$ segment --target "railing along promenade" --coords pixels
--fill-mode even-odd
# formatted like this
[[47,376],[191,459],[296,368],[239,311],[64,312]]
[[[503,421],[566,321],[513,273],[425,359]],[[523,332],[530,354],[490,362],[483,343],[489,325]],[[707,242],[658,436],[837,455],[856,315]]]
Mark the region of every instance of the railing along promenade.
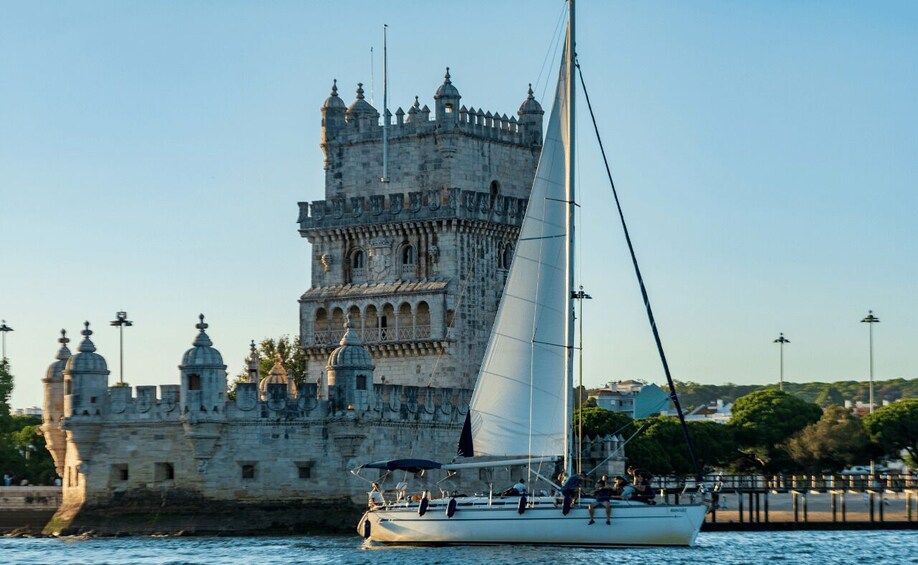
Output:
[[[707,486],[715,485],[718,503],[707,518],[706,529],[719,529],[719,525],[731,529],[877,528],[881,527],[918,528],[918,475],[884,473],[874,475],[864,474],[766,475],[710,475],[704,478]],[[694,479],[682,477],[656,477],[653,484],[666,502],[677,502],[698,492],[698,484]]]

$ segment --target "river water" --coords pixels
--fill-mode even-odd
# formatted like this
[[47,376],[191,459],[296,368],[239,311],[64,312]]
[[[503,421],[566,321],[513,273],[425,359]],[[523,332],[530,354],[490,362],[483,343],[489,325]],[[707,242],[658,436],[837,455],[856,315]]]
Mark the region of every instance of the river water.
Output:
[[365,545],[358,536],[328,536],[224,538],[220,537],[182,538],[129,537],[125,538],[0,538],[0,561],[7,563],[142,564],[183,564],[256,563],[260,565],[287,563],[383,563],[393,564],[456,563],[520,564],[564,562],[579,563],[728,565],[766,563],[779,564],[918,564],[918,530],[903,531],[729,532],[700,534],[694,548],[618,548],[612,549],[552,548],[528,546],[430,547],[394,547]]

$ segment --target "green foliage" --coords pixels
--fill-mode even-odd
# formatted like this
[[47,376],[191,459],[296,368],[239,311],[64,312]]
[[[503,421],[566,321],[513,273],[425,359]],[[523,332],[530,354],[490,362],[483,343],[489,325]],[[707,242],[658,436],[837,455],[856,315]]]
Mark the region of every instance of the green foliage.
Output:
[[871,438],[886,455],[896,458],[901,450],[906,450],[908,463],[913,466],[918,465],[918,397],[899,401],[880,408],[864,418],[864,425]]
[[736,440],[740,446],[753,449],[764,462],[766,471],[781,471],[793,464],[783,445],[787,438],[819,420],[823,412],[819,406],[799,399],[787,393],[772,389],[757,391],[736,400],[733,406],[730,426],[734,429]]
[[[654,416],[637,422],[645,428],[626,448],[629,464],[638,467],[649,469],[658,474],[692,475],[695,471],[690,454],[678,417]],[[733,431],[729,426],[713,422],[696,422],[687,422],[689,433],[692,438],[699,464],[704,470],[729,465],[736,457],[736,444]]]
[[46,449],[44,438],[40,431],[41,419],[31,416],[14,416],[9,418],[6,429],[0,435],[0,473],[12,473],[18,481],[25,479],[31,484],[44,485],[52,484],[56,474],[51,453]]
[[[870,384],[866,381],[839,381],[831,383],[812,382],[808,383],[800,383],[784,382],[784,391],[805,401],[823,405],[822,401],[827,398],[831,399],[830,404],[843,405],[845,400],[868,402]],[[774,389],[777,385],[738,385],[731,383],[720,385],[712,385],[677,381],[676,386],[682,406],[688,409],[716,399],[722,399],[726,402],[732,402],[741,397],[760,390]],[[902,398],[918,398],[918,379],[907,380],[901,378],[874,382],[876,402],[888,401],[893,402]]]
[[792,460],[801,470],[813,473],[829,471],[839,471],[848,466],[865,461],[869,458],[869,438],[861,420],[851,415],[850,411],[838,406],[831,406],[826,409],[819,421],[806,427],[788,440],[786,448]]
[[[270,338],[263,339],[258,347],[260,359],[260,379],[266,378],[275,363],[275,355],[279,353],[283,365],[290,378],[297,384],[306,383],[306,360],[299,336],[290,339],[289,335],[284,335],[276,339]],[[229,385],[231,399],[235,398],[235,389],[237,384],[241,382],[247,382],[248,376],[247,362],[243,360],[243,368]]]
[[14,385],[12,373],[10,371],[10,366],[7,359],[0,359],[0,433],[4,430],[9,422],[11,408],[9,402]]
[[[582,411],[583,421],[583,427],[582,432],[584,437],[591,437],[621,434],[626,437],[636,429],[630,425],[634,422],[631,417],[625,414],[610,411],[594,406],[589,406],[585,405]],[[574,425],[577,426],[580,421],[580,411],[575,410],[573,418]]]
[[845,398],[837,388],[833,386],[829,386],[819,393],[814,402],[818,405],[824,408],[831,406],[844,406],[845,402]]

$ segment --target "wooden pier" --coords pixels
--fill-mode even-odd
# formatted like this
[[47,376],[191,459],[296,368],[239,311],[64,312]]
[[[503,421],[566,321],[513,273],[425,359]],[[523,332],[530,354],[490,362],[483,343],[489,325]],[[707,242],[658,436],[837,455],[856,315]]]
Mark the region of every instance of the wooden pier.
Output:
[[[918,529],[918,478],[914,475],[884,474],[880,475],[807,475],[797,476],[727,475],[706,477],[706,484],[716,484],[718,505],[708,514],[704,528],[707,531],[730,530],[879,529]],[[678,502],[688,496],[697,496],[697,486],[694,480],[671,477],[660,477],[653,482],[665,502]]]

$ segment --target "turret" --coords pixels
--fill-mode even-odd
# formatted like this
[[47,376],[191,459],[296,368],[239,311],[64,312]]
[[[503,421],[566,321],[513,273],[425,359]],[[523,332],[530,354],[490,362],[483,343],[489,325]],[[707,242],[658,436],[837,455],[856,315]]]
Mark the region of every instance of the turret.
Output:
[[457,88],[451,83],[451,76],[447,67],[443,84],[437,90],[434,96],[435,102],[435,118],[439,128],[450,129],[452,125],[458,122],[459,111],[460,107],[459,102],[461,98]]
[[61,345],[56,356],[56,361],[49,366],[45,378],[42,379],[44,391],[44,398],[42,415],[43,421],[41,428],[47,447],[53,458],[58,476],[63,476],[64,472],[66,444],[66,435],[61,427],[60,423],[64,413],[64,379],[63,374],[67,361],[72,356],[67,344],[70,340],[66,336],[66,331],[61,329],[61,337],[58,341]]
[[325,168],[329,168],[330,155],[330,151],[326,144],[332,141],[343,131],[346,126],[346,115],[347,109],[345,104],[339,96],[335,79],[330,95],[325,101],[321,109],[322,116],[321,147],[325,156]]
[[199,317],[200,322],[195,326],[199,331],[193,343],[193,347],[185,352],[182,363],[179,367],[181,374],[181,384],[180,401],[183,416],[192,412],[195,417],[206,415],[222,414],[224,410],[226,386],[226,366],[219,351],[212,347],[212,342],[205,332],[208,325],[204,321],[204,317],[202,313]]
[[329,398],[333,403],[336,410],[347,410],[366,409],[372,401],[373,379],[374,366],[371,355],[363,345],[361,339],[354,330],[355,325],[349,317],[345,325],[346,330],[336,349],[329,356],[326,368]]
[[285,393],[288,398],[295,398],[297,394],[295,384],[289,377],[287,372],[283,365],[282,359],[279,353],[275,353],[275,362],[269,374],[259,384],[260,399],[264,401],[269,399],[269,388],[273,385],[283,385],[285,388]]
[[542,128],[542,124],[544,112],[541,106],[535,98],[530,83],[527,97],[521,105],[518,112],[519,120],[519,126],[523,137],[523,141],[532,145],[541,145],[543,135]]
[[370,131],[372,127],[378,127],[379,113],[370,103],[365,100],[364,91],[362,87],[362,83],[358,83],[355,101],[348,107],[346,115],[347,126],[361,132],[366,132]]
[[84,337],[77,354],[69,357],[63,371],[64,393],[64,404],[63,413],[64,417],[81,416],[102,416],[107,410],[107,393],[109,372],[105,359],[100,355],[95,353],[96,349],[90,338],[93,333],[89,328],[90,323],[86,321],[84,329],[81,333]]
[[247,368],[248,382],[258,384],[260,379],[260,357],[253,339],[250,344],[250,355],[246,358],[247,364]]

